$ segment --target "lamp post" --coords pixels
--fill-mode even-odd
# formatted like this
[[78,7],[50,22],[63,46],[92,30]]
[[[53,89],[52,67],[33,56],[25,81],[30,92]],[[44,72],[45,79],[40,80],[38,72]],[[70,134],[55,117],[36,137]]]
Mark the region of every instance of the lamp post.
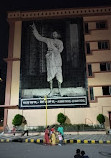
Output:
[[1,75],[1,68],[0,70],[0,82],[2,82],[3,81]]
[[0,82],[2,82],[3,81],[1,77],[0,78]]
[[46,128],[47,126],[47,95],[46,97],[45,95],[44,100],[46,104]]

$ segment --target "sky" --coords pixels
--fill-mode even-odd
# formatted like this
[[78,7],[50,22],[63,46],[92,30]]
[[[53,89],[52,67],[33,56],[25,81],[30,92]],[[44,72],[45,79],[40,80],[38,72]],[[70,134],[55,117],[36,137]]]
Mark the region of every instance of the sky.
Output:
[[66,8],[83,7],[100,6],[102,6],[111,5],[111,0],[2,0],[2,3],[0,5],[0,10],[6,10],[10,11],[17,10],[36,10],[53,9]]

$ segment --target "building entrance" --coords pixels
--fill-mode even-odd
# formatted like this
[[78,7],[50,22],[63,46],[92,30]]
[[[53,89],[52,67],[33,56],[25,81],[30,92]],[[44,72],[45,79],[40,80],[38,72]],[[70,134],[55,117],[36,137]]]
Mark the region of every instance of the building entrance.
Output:
[[109,112],[109,119],[110,129],[111,127],[111,112]]

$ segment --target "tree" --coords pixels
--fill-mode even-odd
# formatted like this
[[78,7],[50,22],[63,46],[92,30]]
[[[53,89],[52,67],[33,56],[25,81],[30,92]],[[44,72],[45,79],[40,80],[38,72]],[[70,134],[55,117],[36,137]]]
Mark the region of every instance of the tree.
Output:
[[12,119],[12,124],[15,126],[20,126],[22,123],[24,119],[24,116],[20,115],[21,114],[16,114],[13,120]]
[[63,113],[59,113],[57,117],[57,121],[61,124],[65,123],[66,119],[66,117]]
[[97,117],[98,122],[102,125],[103,123],[104,125],[105,119],[105,118],[103,114],[99,114]]

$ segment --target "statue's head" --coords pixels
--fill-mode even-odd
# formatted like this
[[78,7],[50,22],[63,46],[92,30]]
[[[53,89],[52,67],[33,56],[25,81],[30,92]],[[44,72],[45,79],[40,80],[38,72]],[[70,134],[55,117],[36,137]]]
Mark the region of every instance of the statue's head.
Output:
[[55,30],[52,34],[52,36],[55,40],[56,39],[60,38],[60,34],[56,31]]

